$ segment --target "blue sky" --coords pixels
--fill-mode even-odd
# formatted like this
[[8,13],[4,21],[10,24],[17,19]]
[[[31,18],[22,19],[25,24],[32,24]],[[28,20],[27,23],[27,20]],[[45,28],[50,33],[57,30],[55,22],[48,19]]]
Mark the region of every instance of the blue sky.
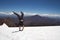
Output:
[[60,14],[60,0],[0,0],[0,13],[1,11],[4,12],[17,11],[17,12],[20,11],[27,12],[36,13],[40,13],[44,14],[42,13],[46,14],[44,13],[49,14]]

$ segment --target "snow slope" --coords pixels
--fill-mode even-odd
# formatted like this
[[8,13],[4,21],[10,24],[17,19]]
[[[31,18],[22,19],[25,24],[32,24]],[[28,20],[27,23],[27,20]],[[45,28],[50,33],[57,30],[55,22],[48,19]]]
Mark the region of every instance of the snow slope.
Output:
[[10,34],[12,34],[7,25],[5,24],[4,24],[0,26],[0,40],[11,40],[12,39],[12,35]]
[[20,30],[20,32],[12,33],[14,31],[18,31],[18,28],[17,27],[13,28],[12,27],[10,28],[5,24],[4,24],[0,26],[0,40],[60,40],[60,26],[53,26],[41,27],[25,27],[24,31],[21,32]]

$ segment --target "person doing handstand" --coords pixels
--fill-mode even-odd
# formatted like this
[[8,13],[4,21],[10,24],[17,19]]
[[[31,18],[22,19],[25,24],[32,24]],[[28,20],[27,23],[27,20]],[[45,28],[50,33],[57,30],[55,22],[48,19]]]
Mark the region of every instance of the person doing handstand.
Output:
[[[18,14],[14,12],[13,13],[17,16],[19,20],[19,24],[16,26],[19,26],[19,31],[23,31],[24,27],[24,22],[23,24],[24,21],[23,16],[24,18],[24,14],[21,10],[21,16]],[[22,29],[20,28],[23,27]]]

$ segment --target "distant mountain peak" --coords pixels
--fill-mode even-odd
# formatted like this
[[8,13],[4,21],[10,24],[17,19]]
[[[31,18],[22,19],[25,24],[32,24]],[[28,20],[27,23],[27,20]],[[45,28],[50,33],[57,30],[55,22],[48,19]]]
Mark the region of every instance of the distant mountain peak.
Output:
[[42,17],[39,15],[35,15],[32,17]]
[[36,16],[40,16],[38,15],[33,15]]

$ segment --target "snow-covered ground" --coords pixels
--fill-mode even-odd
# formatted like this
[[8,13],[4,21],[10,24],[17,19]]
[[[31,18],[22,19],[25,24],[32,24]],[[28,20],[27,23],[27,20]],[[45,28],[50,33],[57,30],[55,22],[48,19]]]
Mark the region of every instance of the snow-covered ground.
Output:
[[60,26],[53,26],[41,27],[26,27],[25,26],[24,31],[20,32],[22,31],[14,33],[11,32],[18,31],[18,28],[17,27],[13,28],[14,27],[9,28],[6,24],[4,24],[0,26],[0,40],[60,40]]

